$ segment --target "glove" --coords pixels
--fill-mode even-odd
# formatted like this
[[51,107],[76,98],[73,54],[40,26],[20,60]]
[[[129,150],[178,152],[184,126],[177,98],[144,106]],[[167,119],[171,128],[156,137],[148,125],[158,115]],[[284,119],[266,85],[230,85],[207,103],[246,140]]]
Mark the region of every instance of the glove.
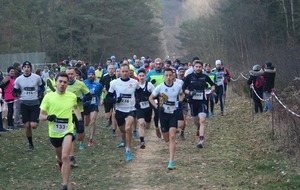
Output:
[[191,96],[197,95],[196,94],[196,90],[192,90],[194,91],[190,91],[189,94]]
[[156,83],[156,79],[152,79],[150,82],[154,85]]
[[77,103],[80,102],[82,102],[82,99],[79,97],[77,97]]
[[19,89],[13,88],[12,93],[13,96],[16,97],[20,97],[21,93],[21,90]]
[[57,116],[53,114],[52,115],[48,115],[47,118],[48,121],[52,122],[56,120],[57,118]]
[[114,102],[116,103],[120,103],[122,101],[122,97],[120,96],[116,98],[115,98]]

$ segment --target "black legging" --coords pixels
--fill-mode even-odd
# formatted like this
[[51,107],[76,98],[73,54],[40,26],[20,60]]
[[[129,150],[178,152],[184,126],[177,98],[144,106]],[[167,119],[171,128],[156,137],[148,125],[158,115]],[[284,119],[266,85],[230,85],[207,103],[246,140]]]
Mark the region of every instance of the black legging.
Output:
[[[258,108],[259,110],[262,114],[263,110],[263,109],[261,101],[253,91],[252,94],[253,92],[252,98],[253,96],[254,105],[255,113],[258,113]],[[263,97],[263,93],[262,88],[260,89],[254,89],[258,92],[257,93],[261,99]]]
[[13,107],[14,103],[13,100],[7,100],[8,104],[7,102],[8,109],[7,118],[7,122],[8,126],[14,126],[13,115],[13,111],[14,111]]

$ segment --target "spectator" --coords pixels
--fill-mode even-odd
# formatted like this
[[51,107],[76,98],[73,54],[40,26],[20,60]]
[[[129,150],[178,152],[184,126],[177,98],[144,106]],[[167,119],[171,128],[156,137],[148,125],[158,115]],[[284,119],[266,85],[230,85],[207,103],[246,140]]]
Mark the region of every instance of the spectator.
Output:
[[265,82],[263,88],[263,93],[264,99],[268,99],[267,100],[264,107],[264,112],[271,111],[272,109],[272,103],[270,99],[271,95],[271,91],[272,93],[274,90],[275,80],[276,72],[276,68],[273,66],[271,61],[267,61],[266,63],[265,61],[265,69],[263,75],[265,79]]
[[249,73],[250,73],[250,76],[247,82],[248,86],[249,85],[253,84],[254,89],[256,92],[257,93],[252,92],[252,96],[254,103],[255,114],[256,112],[257,114],[259,110],[262,114],[263,109],[262,108],[262,104],[260,98],[262,98],[263,94],[263,88],[264,78],[262,77],[263,71],[260,67],[259,65],[254,65],[252,69]]

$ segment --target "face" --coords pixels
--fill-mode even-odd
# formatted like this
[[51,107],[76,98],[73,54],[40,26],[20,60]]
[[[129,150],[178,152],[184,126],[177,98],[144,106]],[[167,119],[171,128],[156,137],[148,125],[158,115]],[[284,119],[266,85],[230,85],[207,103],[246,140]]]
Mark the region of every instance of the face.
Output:
[[203,68],[201,64],[200,63],[196,63],[194,66],[194,71],[197,73],[201,73],[202,72],[202,68]]
[[205,70],[207,71],[205,72],[210,72],[211,70],[210,66],[206,66]]
[[54,74],[50,74],[50,76],[49,74],[50,78],[54,78],[55,77]]
[[91,74],[88,74],[88,78],[90,81],[94,81],[95,79],[95,75],[93,73],[89,73]]
[[9,74],[11,76],[15,76],[15,70],[14,69],[10,69]]
[[121,76],[124,80],[125,79],[129,78],[129,67],[125,65],[126,66],[122,66],[121,69]]
[[162,67],[162,62],[158,61],[156,62],[155,63],[155,69],[160,70]]
[[57,81],[56,82],[57,90],[61,92],[65,92],[66,88],[67,88],[68,78],[66,77],[60,77],[62,76],[58,77]]
[[185,73],[185,70],[182,70],[178,71],[178,75],[180,78],[184,78],[183,77]]
[[109,65],[108,68],[108,72],[111,77],[114,73],[114,66],[113,65]]
[[217,64],[216,66],[217,68],[221,68],[222,65],[221,64]]
[[69,80],[70,81],[71,81],[75,80],[76,74],[74,69],[67,69],[66,72],[67,76],[68,74]]
[[140,82],[144,82],[145,80],[145,73],[141,72],[138,74],[138,78]]
[[25,75],[26,75],[31,73],[31,67],[28,65],[26,65],[23,67],[23,71]]
[[122,69],[118,68],[116,70],[116,76],[118,79],[121,75],[121,70]]
[[169,83],[173,81],[174,77],[174,75],[172,71],[165,71],[164,74],[164,81],[167,83]]
[[140,66],[140,61],[138,60],[135,61],[135,66]]

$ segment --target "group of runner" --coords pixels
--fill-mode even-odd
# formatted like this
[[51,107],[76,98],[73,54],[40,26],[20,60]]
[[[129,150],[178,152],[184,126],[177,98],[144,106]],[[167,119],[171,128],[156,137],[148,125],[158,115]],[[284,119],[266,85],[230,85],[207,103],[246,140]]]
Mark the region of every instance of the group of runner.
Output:
[[[125,59],[120,63],[112,62],[109,58],[105,69],[107,73],[98,78],[97,74],[98,68],[90,67],[86,73],[87,78],[81,81],[80,72],[74,67],[63,68],[54,78],[54,74],[49,73],[49,77],[46,81],[47,87],[47,92],[39,106],[38,91],[42,86],[42,78],[32,72],[32,64],[27,61],[22,64],[23,74],[13,81],[12,95],[21,101],[21,115],[26,128],[26,135],[29,143],[28,150],[34,150],[31,128],[36,129],[39,120],[48,122],[50,140],[55,150],[57,162],[57,167],[62,171],[63,189],[67,189],[71,166],[76,166],[74,154],[74,141],[76,137],[81,151],[84,147],[84,140],[87,126],[91,127],[88,140],[88,146],[95,146],[93,141],[96,127],[97,112],[99,111],[99,106],[104,105],[105,117],[107,121],[107,126],[113,125],[113,137],[118,132],[121,139],[120,147],[125,147],[125,160],[128,162],[133,160],[131,148],[132,135],[137,136],[137,129],[139,136],[141,149],[146,149],[145,130],[150,128],[153,112],[157,138],[163,138],[165,142],[169,142],[169,156],[168,169],[173,169],[176,143],[176,133],[180,131],[180,139],[185,140],[184,132],[187,122],[188,111],[190,111],[199,136],[197,148],[203,148],[204,136],[206,125],[206,118],[214,116],[213,106],[218,100],[220,104],[220,115],[224,116],[224,97],[226,90],[226,80],[231,77],[228,69],[223,66],[221,60],[216,60],[214,69],[210,69],[212,65],[203,63],[198,57],[194,57],[190,68],[188,69],[177,60],[173,63],[169,60],[164,62],[161,58],[157,58],[153,61],[145,60],[142,65],[136,64],[137,60],[129,60]],[[211,110],[207,110],[210,102]]]

